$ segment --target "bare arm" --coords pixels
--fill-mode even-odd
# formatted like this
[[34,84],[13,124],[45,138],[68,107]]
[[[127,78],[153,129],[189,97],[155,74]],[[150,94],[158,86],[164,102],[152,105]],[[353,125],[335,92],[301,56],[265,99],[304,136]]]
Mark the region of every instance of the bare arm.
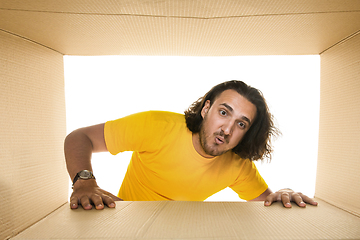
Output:
[[[104,138],[104,123],[92,126],[78,129],[68,135],[65,140],[64,147],[67,170],[72,181],[77,173],[82,170],[88,170],[92,171],[91,158],[93,152],[105,152],[107,150]],[[92,207],[91,203],[95,205],[96,209],[101,209],[104,207],[104,203],[110,207],[115,207],[114,200],[122,200],[98,187],[95,179],[85,180],[80,179],[74,184],[73,193],[70,199],[70,204],[71,208],[77,208],[80,203],[84,209],[91,209]]]
[[66,137],[64,147],[65,153],[65,157],[68,171],[71,179],[74,179],[75,175],[80,171],[85,169],[92,171],[91,162],[91,156],[93,152],[103,152],[107,150],[104,138],[104,124],[101,124],[92,126],[75,130]]

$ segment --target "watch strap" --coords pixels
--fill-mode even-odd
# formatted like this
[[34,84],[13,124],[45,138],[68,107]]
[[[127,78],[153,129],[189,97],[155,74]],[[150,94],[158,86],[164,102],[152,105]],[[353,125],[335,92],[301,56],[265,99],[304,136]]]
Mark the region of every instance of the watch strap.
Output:
[[83,170],[79,172],[75,175],[75,176],[73,180],[72,188],[73,188],[75,183],[80,177],[80,173],[83,173],[81,172],[86,171],[90,173],[90,177],[88,178],[82,178],[83,180],[94,179],[95,179],[95,177],[91,171],[87,170]]

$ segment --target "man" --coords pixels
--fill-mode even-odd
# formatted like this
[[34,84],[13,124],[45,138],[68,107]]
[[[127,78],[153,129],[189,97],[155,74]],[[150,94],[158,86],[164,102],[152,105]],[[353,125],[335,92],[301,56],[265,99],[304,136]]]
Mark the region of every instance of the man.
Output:
[[[152,111],[135,114],[116,120],[76,130],[68,135],[65,141],[65,156],[70,177],[73,181],[73,193],[70,199],[70,205],[72,209],[77,208],[79,204],[85,209],[91,209],[93,204],[98,209],[103,209],[105,204],[109,207],[115,207],[115,200],[139,201],[164,200],[202,201],[213,194],[227,187],[231,188],[243,199],[250,201],[265,201],[265,206],[269,206],[275,201],[282,201],[285,207],[291,207],[291,200],[301,207],[305,207],[307,203],[317,206],[317,203],[305,195],[286,189],[273,193],[258,172],[253,161],[270,157],[272,151],[270,143],[271,137],[277,133],[265,100],[260,92],[240,81],[228,81],[220,84],[211,89],[206,95],[198,100],[186,111],[185,115],[167,112]],[[100,152],[107,151],[114,154],[125,151],[133,151],[133,155],[121,187],[117,197],[99,188],[92,174],[91,159],[92,152]]]

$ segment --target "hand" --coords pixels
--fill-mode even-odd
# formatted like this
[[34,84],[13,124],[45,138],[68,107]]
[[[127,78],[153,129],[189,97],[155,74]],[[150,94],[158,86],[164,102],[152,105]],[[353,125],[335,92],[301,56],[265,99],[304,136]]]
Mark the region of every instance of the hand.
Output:
[[79,180],[75,183],[73,192],[70,198],[70,205],[71,209],[78,209],[79,204],[86,210],[92,209],[92,203],[97,210],[103,209],[105,203],[110,209],[115,207],[115,201],[121,201],[123,200],[97,186],[96,182],[93,178],[89,180]]
[[286,208],[290,208],[292,207],[291,202],[295,202],[299,207],[306,207],[306,203],[316,206],[318,205],[318,203],[314,201],[314,200],[299,192],[294,192],[293,190],[289,189],[283,189],[273,193],[269,194],[266,198],[264,204],[266,206],[270,206],[273,202],[277,201],[281,201]]

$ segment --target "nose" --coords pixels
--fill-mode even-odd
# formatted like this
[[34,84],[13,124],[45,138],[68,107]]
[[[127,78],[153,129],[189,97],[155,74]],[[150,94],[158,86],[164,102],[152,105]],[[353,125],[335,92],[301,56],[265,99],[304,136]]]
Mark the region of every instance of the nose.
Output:
[[233,131],[234,123],[232,121],[229,121],[225,122],[222,126],[222,128],[221,128],[225,135],[231,135]]

